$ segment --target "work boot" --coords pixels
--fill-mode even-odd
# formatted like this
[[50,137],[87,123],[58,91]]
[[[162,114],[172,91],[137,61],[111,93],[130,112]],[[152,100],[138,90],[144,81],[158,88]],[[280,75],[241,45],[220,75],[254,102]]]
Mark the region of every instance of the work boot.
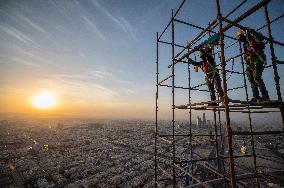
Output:
[[269,96],[261,96],[263,97],[257,100],[261,102],[262,101],[270,101],[270,100]]
[[258,96],[259,97],[254,97],[249,101],[252,102],[258,102],[258,100],[262,99]]

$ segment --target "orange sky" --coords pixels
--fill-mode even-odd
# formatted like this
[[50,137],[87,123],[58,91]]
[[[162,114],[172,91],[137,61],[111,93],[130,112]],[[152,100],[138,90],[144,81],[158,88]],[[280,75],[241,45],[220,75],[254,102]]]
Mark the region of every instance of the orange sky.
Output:
[[[86,117],[94,117],[105,118],[109,117],[118,118],[126,118],[130,117],[135,118],[150,118],[153,116],[154,108],[151,109],[152,104],[148,103],[141,104],[135,103],[111,103],[103,101],[90,100],[88,101],[75,99],[70,98],[58,95],[57,98],[57,102],[55,106],[48,109],[41,109],[32,104],[32,98],[37,94],[37,90],[33,93],[14,95],[5,95],[1,97],[0,104],[3,107],[0,112],[5,113],[9,112],[22,113],[40,114],[42,115],[46,114],[53,115],[79,116]],[[143,112],[143,114],[140,113]]]

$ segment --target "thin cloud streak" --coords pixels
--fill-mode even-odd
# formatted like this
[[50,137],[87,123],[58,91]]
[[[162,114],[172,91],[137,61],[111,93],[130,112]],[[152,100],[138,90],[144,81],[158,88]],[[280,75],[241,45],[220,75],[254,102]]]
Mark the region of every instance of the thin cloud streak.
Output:
[[39,64],[28,61],[14,57],[12,57],[11,60],[18,63],[29,66],[37,67],[37,68],[41,66]]
[[117,18],[112,14],[105,8],[96,0],[93,0],[92,2],[95,7],[96,7],[102,12],[111,20],[117,24],[125,33],[130,34],[131,37],[136,40],[135,33],[134,35],[134,30],[130,23],[124,18],[121,16],[118,18]]
[[[76,98],[81,97],[79,98],[92,99],[99,99],[105,102],[115,101],[119,98],[123,97],[127,95],[131,95],[135,94],[135,90],[131,89],[131,82],[125,81],[120,79],[112,73],[102,70],[87,70],[79,74],[55,74],[44,80],[50,80],[47,82],[50,86],[59,85],[61,86],[58,89],[69,92],[65,93],[69,95],[72,94]],[[116,84],[116,87],[112,86]]]
[[83,75],[75,74],[71,75],[65,74],[58,74],[54,75],[50,78],[45,80],[49,80],[50,86],[61,92],[63,94],[67,96],[70,96],[76,100],[77,99],[94,100],[100,102],[107,102],[111,101],[117,97],[118,93],[112,89],[106,87],[92,80],[89,80],[89,76],[87,75]]
[[17,41],[19,41],[23,44],[31,48],[31,47],[36,50],[40,50],[46,52],[47,52],[43,47],[43,46],[39,44],[29,36],[24,33],[18,29],[15,28],[17,27],[12,27],[0,25],[0,30],[5,31],[3,32],[10,36],[10,37],[7,38],[11,38],[11,37]]
[[105,40],[106,38],[104,35],[92,21],[88,18],[86,16],[82,16],[83,19],[86,25],[90,27],[88,28],[91,28],[94,32],[95,30],[95,32],[101,39]]
[[22,15],[21,16],[22,20],[23,20],[32,26],[32,27],[46,35],[47,34],[48,34],[44,29],[34,22],[29,19],[29,18]]
[[9,35],[22,42],[26,44],[33,43],[34,43],[33,40],[18,30],[12,27],[7,27],[1,26],[2,30]]
[[[36,52],[34,50],[32,51],[27,50],[17,45],[11,45],[11,48],[15,51],[13,52],[17,52],[17,56],[18,54],[19,58],[24,59],[28,58],[33,61],[37,62],[38,66],[40,66],[39,64],[45,63],[42,65],[46,64],[49,64],[54,66],[58,68],[63,68],[62,66],[56,63],[51,61],[48,59],[41,57],[41,53],[35,54]],[[9,58],[8,56],[7,58]]]
[[16,63],[28,66],[36,67],[36,68],[40,67],[40,65],[36,63],[22,59],[23,58],[13,57],[9,57],[2,55],[0,55],[0,64],[12,63]]
[[137,39],[134,33],[134,29],[130,23],[124,18],[123,17],[119,17],[121,25],[121,26],[126,33],[130,34],[133,39],[137,40]]
[[[34,22],[32,21],[27,17],[22,14],[21,14],[15,10],[16,11],[10,11],[9,13],[1,9],[0,8],[0,12],[4,13],[5,15],[10,17],[10,19],[11,19],[18,23],[18,22],[23,26],[28,26],[24,23],[29,23],[27,24],[31,26],[35,29],[43,33],[44,34],[48,34],[44,29]],[[19,20],[25,21],[23,22],[19,22]]]

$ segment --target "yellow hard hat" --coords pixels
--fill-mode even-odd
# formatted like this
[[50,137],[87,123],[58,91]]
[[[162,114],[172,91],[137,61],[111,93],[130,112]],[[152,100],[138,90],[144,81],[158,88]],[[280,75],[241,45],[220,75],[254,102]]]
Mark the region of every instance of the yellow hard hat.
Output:
[[243,29],[240,29],[237,33],[237,38],[239,39],[242,34],[246,34],[245,33]]
[[202,48],[199,50],[199,56],[201,57],[207,55],[205,54],[210,54],[212,51],[211,47],[206,46]]

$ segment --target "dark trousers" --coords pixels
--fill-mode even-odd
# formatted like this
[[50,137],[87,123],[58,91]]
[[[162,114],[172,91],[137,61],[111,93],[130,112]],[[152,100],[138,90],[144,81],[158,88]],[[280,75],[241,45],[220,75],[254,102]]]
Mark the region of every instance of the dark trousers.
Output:
[[[249,82],[250,82],[253,95],[254,98],[260,98],[259,91],[260,90],[261,93],[263,98],[269,98],[268,92],[262,78],[262,73],[264,69],[263,63],[259,62],[252,68],[248,66],[246,70],[246,72]],[[259,90],[258,89],[259,87]]]
[[211,99],[211,101],[215,101],[216,99],[215,90],[215,86],[216,88],[216,89],[220,97],[223,97],[224,95],[224,94],[221,84],[221,79],[219,74],[217,70],[214,72],[207,73],[205,77],[206,83],[208,87],[210,93]]

